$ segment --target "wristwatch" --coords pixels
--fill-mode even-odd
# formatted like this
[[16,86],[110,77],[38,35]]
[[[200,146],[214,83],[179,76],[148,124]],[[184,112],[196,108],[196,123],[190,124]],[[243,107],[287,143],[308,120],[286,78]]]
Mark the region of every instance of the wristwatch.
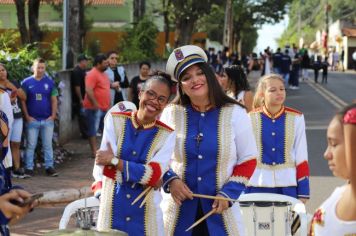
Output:
[[111,164],[115,166],[117,166],[119,162],[119,159],[117,157],[113,157],[111,160]]

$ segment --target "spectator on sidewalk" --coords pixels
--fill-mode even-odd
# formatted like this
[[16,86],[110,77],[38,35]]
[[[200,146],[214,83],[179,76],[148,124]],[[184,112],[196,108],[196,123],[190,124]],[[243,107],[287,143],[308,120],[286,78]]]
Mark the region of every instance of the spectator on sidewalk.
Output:
[[291,64],[292,63],[291,58],[289,55],[289,51],[287,48],[281,58],[281,76],[283,77],[284,81],[285,88],[287,88],[289,83],[290,78],[290,74]]
[[328,73],[328,68],[329,66],[328,59],[329,58],[325,57],[324,62],[321,63],[322,75],[322,83],[327,83]]
[[[6,87],[0,87],[0,108],[3,113],[7,118],[7,125],[9,129],[9,137],[11,131],[10,129],[13,123],[13,114],[10,97],[9,93],[6,91]],[[10,146],[7,146],[6,152],[4,157],[2,161],[3,161],[4,166],[8,169],[12,167],[12,158],[11,151],[8,152],[7,149],[11,150],[10,149]],[[7,76],[7,74],[4,66],[3,65],[2,70],[0,66],[0,81],[4,81],[5,76]]]
[[4,89],[9,93],[12,107],[14,120],[10,128],[10,146],[12,159],[13,173],[13,177],[24,178],[28,176],[24,175],[24,170],[21,166],[21,161],[20,150],[21,140],[23,129],[23,121],[22,114],[21,103],[18,99],[26,100],[26,96],[24,92],[20,87],[20,85],[17,81],[13,80],[12,81],[8,80],[8,76],[7,71],[4,65],[0,63],[0,86]]
[[281,58],[283,54],[281,53],[281,49],[279,48],[277,48],[277,51],[273,54],[272,59],[273,69],[274,73],[279,74],[281,74]]
[[302,80],[308,80],[309,78],[308,69],[309,69],[311,65],[310,64],[310,58],[308,54],[308,50],[305,49],[302,53],[303,53],[302,56],[301,62],[302,72]]
[[87,133],[90,147],[92,154],[92,158],[94,158],[97,150],[96,135],[98,131],[101,119],[105,116],[106,111],[110,108],[110,84],[109,79],[105,71],[108,66],[107,57],[103,54],[99,54],[95,56],[93,63],[93,68],[88,72],[86,76],[85,81],[86,94],[83,102],[83,106],[85,110],[86,120],[87,118],[88,129]]
[[290,84],[292,84],[288,87],[293,90],[298,90],[299,88],[299,75],[301,60],[301,56],[299,53],[297,48],[295,47],[294,49],[293,47],[294,55],[292,62],[292,69],[290,73]]
[[58,91],[53,80],[46,74],[46,68],[45,59],[39,58],[34,61],[32,68],[33,70],[33,75],[23,80],[22,87],[26,94],[26,101],[22,103],[23,111],[26,122],[26,133],[27,143],[25,155],[26,155],[26,165],[25,174],[31,177],[35,173],[33,172],[34,166],[34,154],[38,139],[40,133],[42,143],[42,147],[44,155],[46,174],[53,177],[58,176],[58,174],[54,168],[54,163],[52,143],[54,126],[54,120],[56,119],[57,109],[57,101]]
[[139,105],[139,98],[138,96],[143,84],[149,77],[151,66],[152,65],[148,62],[141,62],[139,65],[140,72],[138,76],[133,77],[130,83],[129,94],[129,100],[133,102],[136,106],[137,108]]
[[105,72],[108,76],[110,80],[110,84],[111,100],[110,107],[119,102],[128,100],[128,92],[127,90],[129,86],[129,83],[124,67],[118,64],[118,55],[116,51],[110,51],[107,55],[109,66]]
[[85,95],[85,77],[87,72],[88,62],[89,58],[85,57],[87,56],[83,54],[78,56],[77,60],[77,64],[73,70],[72,69],[71,78],[72,93],[73,111],[73,119],[76,115],[78,118],[78,125],[82,138],[87,138],[87,130],[88,126],[86,120],[83,107],[83,102]]
[[314,76],[314,82],[317,83],[318,83],[319,71],[321,68],[322,64],[321,60],[321,56],[317,56],[316,61],[315,60],[313,64]]

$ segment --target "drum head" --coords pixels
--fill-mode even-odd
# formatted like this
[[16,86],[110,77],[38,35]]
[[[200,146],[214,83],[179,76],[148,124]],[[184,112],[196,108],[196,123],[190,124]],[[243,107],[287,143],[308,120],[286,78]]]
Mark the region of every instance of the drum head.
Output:
[[116,230],[111,230],[108,232],[100,232],[93,230],[72,229],[67,229],[63,230],[58,230],[48,233],[44,235],[51,236],[128,236],[128,234],[122,231]]

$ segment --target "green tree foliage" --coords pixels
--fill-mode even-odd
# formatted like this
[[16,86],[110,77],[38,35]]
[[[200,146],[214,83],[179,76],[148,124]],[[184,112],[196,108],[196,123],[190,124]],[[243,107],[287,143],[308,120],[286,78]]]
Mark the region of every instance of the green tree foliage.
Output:
[[210,14],[205,15],[199,19],[197,23],[197,27],[198,31],[206,32],[210,40],[215,41],[222,42],[223,40],[223,31],[225,8],[221,5],[217,5],[213,4],[211,8]]
[[[232,0],[233,8],[233,25],[234,23],[233,31],[235,48],[241,42],[241,53],[247,53],[251,51],[256,44],[258,27],[265,23],[277,23],[283,18],[287,11],[287,7],[292,0]],[[197,25],[198,30],[207,32],[210,39],[222,42],[223,32],[224,27],[225,7],[223,3],[219,5],[212,5],[210,13],[200,18]]]
[[9,78],[20,81],[25,78],[32,74],[31,67],[33,62],[35,58],[41,57],[45,58],[47,62],[47,71],[54,79],[54,70],[57,69],[56,63],[59,59],[57,58],[58,54],[55,53],[56,47],[54,41],[52,46],[50,45],[49,49],[44,49],[40,44],[36,43],[31,44],[27,44],[23,46],[17,46],[20,41],[20,33],[14,30],[10,30],[0,35],[0,63],[4,64],[7,70]]
[[[311,0],[293,0],[293,1],[290,7],[289,16],[289,23],[287,29],[283,33],[278,43],[282,46],[288,43],[290,44],[294,43],[298,44],[299,37],[303,37],[306,44],[312,43],[315,39],[315,34],[317,30],[321,30],[325,29],[326,25],[325,18],[325,13],[326,1],[331,7],[329,14],[329,24],[339,19],[349,21],[352,23],[356,24],[356,1],[352,0],[323,0],[319,1]],[[300,13],[300,31],[298,36],[298,17]]]
[[170,0],[169,5],[170,3],[174,12],[175,32],[175,47],[183,45],[190,43],[192,34],[196,31],[196,24],[199,18],[205,15],[210,14],[212,4],[222,5],[226,1],[220,0],[207,0],[203,1],[199,0]]
[[153,21],[146,17],[143,17],[132,29],[127,29],[126,33],[127,33],[125,37],[120,41],[119,46],[121,61],[126,63],[142,61],[143,60],[148,60],[157,59],[158,57],[155,51],[156,47],[157,47],[156,40],[158,32],[157,26],[155,25]]

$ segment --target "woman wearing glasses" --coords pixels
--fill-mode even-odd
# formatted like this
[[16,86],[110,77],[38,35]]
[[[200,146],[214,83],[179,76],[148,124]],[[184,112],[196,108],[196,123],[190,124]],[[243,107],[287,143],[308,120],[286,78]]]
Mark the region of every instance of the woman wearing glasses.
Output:
[[137,112],[108,112],[105,118],[103,137],[100,150],[96,153],[96,163],[93,173],[96,182],[92,185],[97,197],[101,191],[99,214],[97,225],[98,231],[106,231],[112,229],[123,231],[131,235],[163,235],[163,222],[161,210],[159,206],[161,199],[160,192],[151,190],[148,194],[146,203],[140,208],[143,198],[132,206],[133,201],[148,187],[155,187],[167,169],[169,161],[173,151],[175,140],[175,133],[172,129],[156,119],[169,101],[171,83],[168,75],[161,73],[157,73],[145,82],[139,94],[139,108]]
[[[193,197],[193,193],[237,199],[245,187],[255,168],[257,151],[250,121],[244,108],[237,103],[234,99],[227,96],[220,87],[210,66],[206,63],[207,57],[204,51],[197,46],[189,45],[175,49],[168,59],[167,70],[178,82],[178,97],[173,105],[168,106],[162,114],[161,120],[172,126],[177,133],[175,151],[171,163],[171,169],[163,176],[163,189],[170,194],[164,194],[163,209],[166,235],[244,235],[244,230],[238,204],[223,200],[212,200]],[[193,223],[210,212],[214,213],[203,222],[191,230],[186,231]]]

